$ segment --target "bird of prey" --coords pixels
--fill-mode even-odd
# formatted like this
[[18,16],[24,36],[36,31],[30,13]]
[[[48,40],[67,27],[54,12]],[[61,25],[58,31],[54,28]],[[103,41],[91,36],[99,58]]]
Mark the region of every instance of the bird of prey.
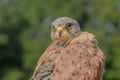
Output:
[[104,70],[104,63],[105,57],[103,53],[98,46],[97,41],[94,35],[90,33],[86,32],[82,32],[78,23],[76,20],[68,17],[60,17],[58,18],[52,22],[51,27],[51,36],[52,42],[48,48],[47,48],[38,61],[37,65],[31,78],[31,80],[101,80]]

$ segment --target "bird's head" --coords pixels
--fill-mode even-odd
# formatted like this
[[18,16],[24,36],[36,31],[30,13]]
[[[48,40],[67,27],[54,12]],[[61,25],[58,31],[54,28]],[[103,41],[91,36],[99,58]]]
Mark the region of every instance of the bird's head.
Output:
[[71,18],[67,17],[61,17],[59,18],[58,18],[52,22],[51,27],[51,36],[52,40],[56,42],[57,45],[62,46],[67,45],[72,38],[78,36],[79,35],[81,30],[80,31],[80,27],[77,21]]

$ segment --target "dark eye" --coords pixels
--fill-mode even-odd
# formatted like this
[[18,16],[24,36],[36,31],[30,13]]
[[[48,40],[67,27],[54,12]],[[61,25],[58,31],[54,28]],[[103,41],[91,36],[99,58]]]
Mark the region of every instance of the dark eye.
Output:
[[71,23],[67,23],[66,26],[67,29],[71,29],[72,25]]
[[55,26],[52,26],[52,29],[55,30]]

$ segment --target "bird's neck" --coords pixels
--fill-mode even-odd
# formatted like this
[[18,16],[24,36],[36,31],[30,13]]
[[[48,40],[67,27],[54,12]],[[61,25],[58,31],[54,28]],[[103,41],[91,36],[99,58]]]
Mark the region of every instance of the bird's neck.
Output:
[[65,47],[69,45],[72,39],[72,36],[71,38],[67,38],[63,40],[57,40],[53,41],[55,42],[56,46],[61,47]]
[[63,38],[55,39],[54,41],[56,45],[56,46],[61,47],[66,47],[70,44],[72,40],[80,35],[80,33],[76,34],[78,35],[69,35],[65,36],[65,35],[61,37]]

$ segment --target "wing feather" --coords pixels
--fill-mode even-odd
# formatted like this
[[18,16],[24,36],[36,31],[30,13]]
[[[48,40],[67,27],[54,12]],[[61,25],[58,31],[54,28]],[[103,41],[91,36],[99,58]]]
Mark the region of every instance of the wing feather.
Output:
[[[42,54],[42,56],[39,58],[39,60],[38,60],[36,68],[35,68],[34,72],[31,78],[31,80],[34,79],[39,73],[40,72],[40,69],[42,64],[46,63],[46,64],[51,64],[51,62],[49,63],[49,58],[52,55],[61,52],[59,51],[60,49],[57,49],[56,45],[54,45],[54,43],[53,43],[46,49],[46,51]],[[46,62],[47,62],[47,63]],[[36,79],[37,80],[37,79]]]

